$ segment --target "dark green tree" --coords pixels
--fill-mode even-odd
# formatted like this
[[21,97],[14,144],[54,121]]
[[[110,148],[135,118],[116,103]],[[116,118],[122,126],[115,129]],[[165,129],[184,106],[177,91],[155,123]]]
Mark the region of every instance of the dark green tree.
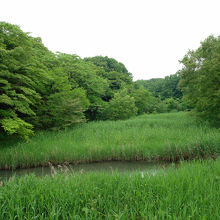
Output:
[[[106,56],[104,57],[100,56],[96,56],[96,57],[87,58],[83,59],[87,62],[91,62],[97,66],[98,67],[100,67],[97,70],[97,74],[104,78],[108,80],[110,90],[119,90],[121,89],[123,84],[129,85],[132,84],[132,77],[131,73],[129,73],[125,66],[121,63],[112,58],[110,58]],[[112,95],[115,93],[110,93],[108,94]]]
[[180,86],[184,94],[184,98],[190,106],[193,106],[198,115],[205,119],[212,121],[215,125],[220,125],[220,61],[220,37],[215,38],[214,36],[209,36],[205,41],[201,42],[201,46],[197,50],[193,51],[189,51],[182,60],[181,62],[184,66],[180,73],[181,77]]
[[159,97],[163,100],[168,98],[181,99],[182,97],[182,93],[178,86],[180,80],[180,76],[178,72],[177,73],[169,76],[167,76],[164,78],[158,78],[147,80],[139,80],[135,82],[135,87],[138,88],[142,86],[143,87],[152,93],[155,97]]

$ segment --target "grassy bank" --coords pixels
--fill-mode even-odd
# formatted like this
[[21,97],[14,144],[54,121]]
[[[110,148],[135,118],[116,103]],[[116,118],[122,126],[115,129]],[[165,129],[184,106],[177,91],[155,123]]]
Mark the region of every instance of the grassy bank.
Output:
[[0,169],[9,169],[23,167],[46,166],[49,162],[53,164],[58,164],[66,162],[75,163],[80,163],[96,161],[111,160],[158,160],[175,161],[181,159],[188,159],[214,156],[220,153],[220,133],[218,129],[211,128],[207,125],[203,124],[197,124],[193,118],[184,113],[171,113],[167,114],[144,115],[125,121],[119,121],[93,122],[82,125],[76,128],[58,132],[42,132],[37,134],[27,142],[21,142],[17,143],[9,142],[1,143],[0,152]]
[[116,173],[110,174],[106,173],[58,174],[53,177],[46,176],[41,179],[32,175],[19,178],[13,178],[0,187],[0,219],[185,219],[210,219],[214,220],[220,219],[220,158],[216,161],[210,160],[198,162],[182,163],[178,169],[171,168],[166,171],[161,171],[157,175],[145,174],[144,176],[139,173],[128,173],[122,174]]

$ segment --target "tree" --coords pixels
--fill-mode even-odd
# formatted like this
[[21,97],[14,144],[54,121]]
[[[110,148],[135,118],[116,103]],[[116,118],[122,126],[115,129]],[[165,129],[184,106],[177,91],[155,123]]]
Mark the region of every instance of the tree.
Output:
[[220,61],[220,37],[215,38],[214,36],[209,36],[205,41],[201,42],[201,46],[197,50],[193,51],[189,51],[184,57],[181,62],[184,66],[180,72],[181,76],[180,86],[182,90],[184,95],[184,99],[188,102],[189,105],[193,107],[199,116],[212,122],[217,125],[220,125]]
[[34,57],[32,46],[32,38],[27,35],[26,33],[22,32],[18,26],[9,24],[4,22],[0,22],[0,92],[0,124],[2,129],[9,134],[18,134],[25,138],[34,132],[32,124],[27,122],[26,118],[29,116],[34,116],[33,106],[37,104],[41,97],[37,89],[41,84],[41,75],[43,74],[44,70],[37,66]]
[[164,78],[155,78],[148,80],[137,80],[135,83],[135,87],[138,88],[142,87],[142,86],[149,91],[156,97],[160,97],[163,100],[169,98],[179,99],[182,98],[182,93],[178,86],[180,80],[180,76],[178,72],[177,73],[169,76],[167,76]]
[[[60,128],[74,124],[84,120],[84,111],[88,110],[89,102],[85,94],[92,91],[97,93],[100,89],[96,82],[98,81],[94,75],[93,80],[87,70],[87,81],[84,81],[88,87],[84,86],[88,91],[85,91],[80,84],[78,79],[75,75],[72,78],[70,70],[74,72],[78,68],[74,68],[75,62],[78,62],[78,57],[71,55],[65,56],[54,54],[47,49],[42,43],[41,39],[31,37],[28,33],[24,33],[18,26],[9,24],[4,22],[0,22],[0,132],[5,132],[11,135],[16,134],[25,138],[32,134],[34,127],[39,129],[55,127]],[[96,84],[92,86],[88,81]],[[71,60],[71,66],[70,64],[66,61]]]
[[132,77],[131,73],[129,73],[125,66],[121,63],[112,58],[110,58],[106,56],[104,57],[100,56],[96,56],[96,57],[87,58],[83,59],[87,62],[90,62],[99,67],[97,70],[97,74],[104,78],[108,80],[110,89],[113,90],[120,90],[123,83],[128,84],[132,84]]
[[94,56],[96,57],[85,58],[84,60],[87,62],[91,62],[95,64],[95,65],[100,67],[104,69],[105,72],[110,72],[114,71],[116,72],[125,74],[131,78],[133,78],[132,77],[131,73],[129,73],[125,66],[125,65],[120,62],[119,62],[112,58],[110,58],[106,56],[105,57],[101,56]]
[[90,104],[88,110],[86,111],[86,115],[89,120],[94,120],[96,119],[96,115],[101,104],[104,98],[106,97],[108,88],[108,81],[97,74],[98,69],[97,68],[93,63],[87,62],[86,62],[77,56],[75,55],[71,55],[62,53],[58,53],[57,56],[58,66],[60,66],[68,77],[69,81],[71,85],[72,89],[77,88],[82,88],[86,91],[86,95],[89,100]]
[[138,88],[140,89],[135,89],[132,94],[132,95],[134,98],[136,107],[138,108],[138,114],[151,113],[156,110],[156,104],[155,100],[156,98],[152,96],[152,94],[147,90],[143,88]]
[[50,127],[57,129],[58,129],[73,125],[77,123],[80,123],[85,121],[85,115],[83,114],[87,109],[89,105],[89,101],[86,97],[85,90],[84,90],[80,88],[72,90],[61,92],[50,95],[47,102],[48,106],[48,113],[49,117],[48,118],[50,123],[51,123]]
[[136,115],[137,113],[137,107],[135,106],[135,102],[134,98],[128,95],[126,90],[121,90],[123,91],[116,92],[114,96],[109,102],[110,103],[106,103],[102,113],[102,119],[109,120],[124,120]]
[[89,101],[86,96],[86,91],[82,88],[78,88],[72,89],[72,85],[69,81],[68,76],[63,70],[62,67],[54,67],[50,73],[50,81],[48,84],[48,92],[44,99],[38,107],[37,111],[36,109],[38,119],[34,121],[36,121],[39,123],[38,126],[40,129],[49,129],[47,128],[59,129],[65,127],[70,126],[77,123],[85,121],[84,112],[88,109]]

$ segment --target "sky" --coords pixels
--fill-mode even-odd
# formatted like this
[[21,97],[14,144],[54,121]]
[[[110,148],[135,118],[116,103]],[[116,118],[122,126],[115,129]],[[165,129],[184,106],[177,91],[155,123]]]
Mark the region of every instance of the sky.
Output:
[[0,20],[19,25],[23,31],[30,32],[33,37],[41,37],[44,44],[51,51],[78,55],[82,58],[100,55],[114,58],[118,61],[123,63],[126,67],[133,75],[134,80],[143,79],[162,78],[168,75],[175,74],[181,67],[180,61],[189,49],[197,49],[202,41],[210,35],[220,36],[220,15],[219,11],[220,5],[220,0],[0,0]]

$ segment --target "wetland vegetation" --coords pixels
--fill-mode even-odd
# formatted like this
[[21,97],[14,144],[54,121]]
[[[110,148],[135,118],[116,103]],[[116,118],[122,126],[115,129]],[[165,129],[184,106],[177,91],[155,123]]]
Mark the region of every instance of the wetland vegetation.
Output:
[[[159,79],[133,81],[132,75],[123,64],[112,58],[101,56],[82,58],[75,54],[53,53],[44,46],[40,38],[36,38],[24,32],[18,26],[0,21],[0,192],[0,219],[184,219],[220,219],[220,129],[220,37],[209,36],[197,50],[188,52],[181,61],[184,67],[175,74]],[[102,166],[109,163],[127,164],[123,172],[109,168],[84,172],[76,167],[89,166],[93,162]],[[50,175],[27,174],[20,177],[19,170],[33,168],[42,169],[48,167]],[[155,170],[148,167],[150,163],[169,164]],[[135,170],[137,163],[143,163]],[[5,178],[7,171],[9,176]]]
[[100,161],[123,160],[144,160],[148,161],[157,160],[171,162],[175,162],[181,160],[201,158],[216,157],[220,152],[220,139],[219,130],[203,123],[198,125],[196,119],[183,112],[177,113],[143,115],[124,121],[117,121],[91,122],[79,126],[73,129],[68,129],[57,132],[40,132],[27,141],[22,141],[10,146],[6,141],[4,146],[0,148],[0,169],[29,168],[27,167],[47,166],[50,164],[56,165],[66,163],[88,163]]
[[0,188],[0,219],[185,219],[220,219],[220,213],[219,205],[220,195],[220,159],[215,161],[211,160],[181,163],[177,170],[171,167],[165,171],[160,171],[155,175],[148,173],[142,176],[139,172],[120,173],[116,172],[112,173],[105,172],[101,173],[87,173],[57,174],[53,176],[37,177],[33,175],[12,178]]
[[[199,124],[185,113],[170,113],[166,114],[145,115],[124,121],[91,122],[73,129],[57,132],[48,132],[38,133],[27,142],[23,141],[10,146],[5,145],[1,150],[1,168],[8,168],[42,166],[48,166],[50,161],[50,175],[40,175],[32,174],[20,176],[15,175],[7,180],[2,180],[0,188],[0,219],[109,219],[219,219],[220,181],[220,159],[213,160],[207,159],[210,157],[217,158],[220,151],[220,137],[219,130],[203,123]],[[177,166],[173,163],[167,166],[152,169],[147,166],[139,167],[136,171],[134,164],[133,169],[121,172],[120,169],[113,170],[109,168],[99,171],[91,169],[85,172],[81,169],[70,170],[68,163],[89,163],[95,161],[105,161],[107,160],[144,160],[148,161],[157,160],[174,161],[181,160]],[[65,164],[58,167],[61,172],[57,172],[52,165]],[[186,159],[198,159],[190,162],[181,162]]]

